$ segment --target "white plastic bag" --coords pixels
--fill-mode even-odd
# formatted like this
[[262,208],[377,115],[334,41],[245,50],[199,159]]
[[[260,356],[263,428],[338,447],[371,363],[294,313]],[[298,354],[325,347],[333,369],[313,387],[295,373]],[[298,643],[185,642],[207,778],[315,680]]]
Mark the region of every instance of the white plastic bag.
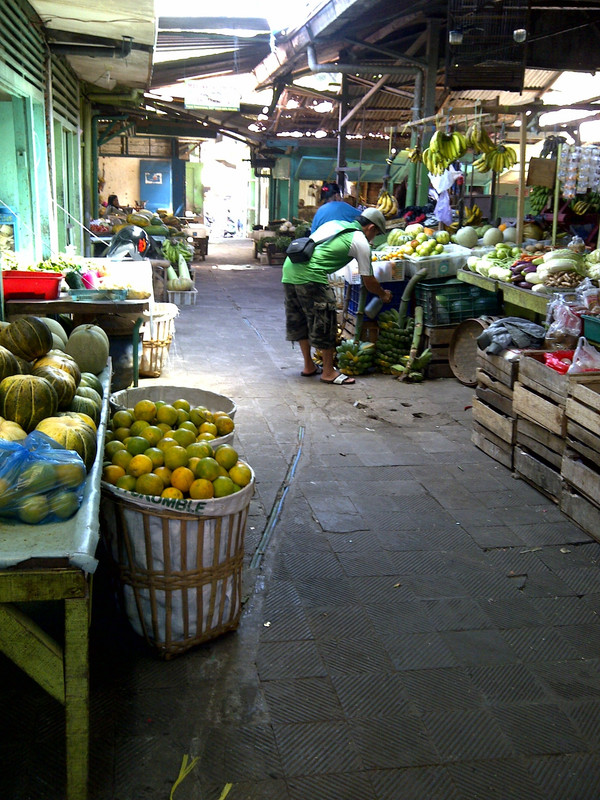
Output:
[[579,338],[572,362],[566,374],[574,374],[592,371],[600,371],[600,352],[594,347],[588,343],[586,338],[583,336]]

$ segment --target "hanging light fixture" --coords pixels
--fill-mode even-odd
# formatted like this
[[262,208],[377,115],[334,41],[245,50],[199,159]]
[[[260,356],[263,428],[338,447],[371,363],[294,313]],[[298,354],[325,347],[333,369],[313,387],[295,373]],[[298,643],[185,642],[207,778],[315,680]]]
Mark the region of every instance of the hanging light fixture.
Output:
[[458,30],[450,30],[448,36],[448,40],[451,45],[461,45],[463,42],[463,34],[462,30],[456,29]]
[[521,28],[513,30],[513,38],[515,42],[520,44],[525,42],[527,38],[527,32],[525,28]]

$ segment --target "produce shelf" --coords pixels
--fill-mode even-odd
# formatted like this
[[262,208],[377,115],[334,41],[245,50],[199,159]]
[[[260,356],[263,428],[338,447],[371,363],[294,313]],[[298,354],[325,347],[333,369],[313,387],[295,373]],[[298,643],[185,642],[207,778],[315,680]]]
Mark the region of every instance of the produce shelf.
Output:
[[521,288],[500,282],[500,289],[502,292],[505,303],[509,303],[541,315],[545,316],[547,311],[547,304],[552,295],[544,295],[533,292],[530,290]]
[[462,269],[458,269],[456,277],[466,283],[473,285],[490,292],[497,292],[499,283],[497,280],[485,277],[470,270]]

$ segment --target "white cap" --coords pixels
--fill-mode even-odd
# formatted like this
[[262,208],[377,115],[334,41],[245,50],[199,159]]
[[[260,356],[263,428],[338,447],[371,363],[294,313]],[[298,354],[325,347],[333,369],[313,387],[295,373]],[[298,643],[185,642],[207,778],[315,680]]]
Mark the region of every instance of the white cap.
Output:
[[381,233],[385,235],[387,233],[386,226],[386,222],[383,213],[374,207],[368,207],[360,212],[360,216],[368,220],[378,228]]

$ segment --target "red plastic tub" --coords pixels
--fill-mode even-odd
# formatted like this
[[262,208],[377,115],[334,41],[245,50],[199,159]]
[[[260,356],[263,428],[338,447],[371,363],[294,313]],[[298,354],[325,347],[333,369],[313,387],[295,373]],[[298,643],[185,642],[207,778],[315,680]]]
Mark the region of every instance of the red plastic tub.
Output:
[[43,299],[50,300],[59,298],[60,286],[63,275],[59,273],[39,271],[4,270],[2,276],[5,299]]

